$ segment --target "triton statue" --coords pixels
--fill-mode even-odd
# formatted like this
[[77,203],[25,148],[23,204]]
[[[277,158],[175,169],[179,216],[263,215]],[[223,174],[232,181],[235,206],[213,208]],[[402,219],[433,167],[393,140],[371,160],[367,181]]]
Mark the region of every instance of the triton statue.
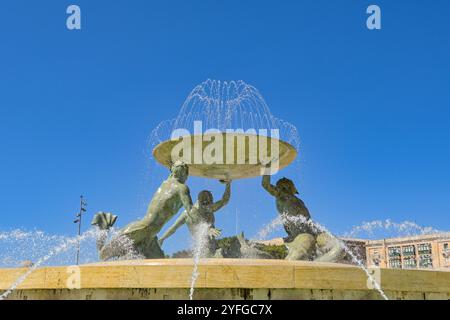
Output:
[[[157,239],[157,234],[168,221],[184,206],[188,217],[192,207],[192,201],[189,189],[185,183],[189,174],[189,169],[187,165],[181,161],[177,161],[171,165],[171,172],[168,178],[163,182],[154,195],[149,205],[145,217],[124,227],[109,243],[99,243],[99,255],[102,260],[107,260],[124,256],[123,242],[128,239],[132,242],[132,246],[136,254],[148,258],[163,258],[164,254],[159,245]],[[113,223],[103,223],[103,221],[107,221],[100,216],[104,213],[100,213],[94,217],[93,224],[104,230],[111,228]]]
[[[297,197],[298,192],[294,184],[290,179],[284,178],[278,180],[275,186],[270,183],[270,174],[264,174],[262,181],[262,186],[267,192],[276,198],[276,207],[283,221],[284,228],[288,235],[284,240],[288,251],[287,260],[311,260],[315,257],[315,261],[331,262],[335,262],[341,258],[344,251],[338,240],[333,238],[317,229],[313,227],[309,211],[302,200]],[[265,166],[269,168],[270,164]]]
[[283,240],[286,242],[291,242],[300,234],[307,233],[312,235],[316,232],[307,224],[301,223],[299,220],[310,220],[310,215],[309,211],[302,200],[297,197],[298,192],[294,184],[290,179],[284,178],[277,181],[276,186],[272,185],[270,181],[271,175],[264,175],[262,181],[263,188],[270,194],[276,198],[276,206],[279,213],[283,218],[283,222],[284,228],[288,235],[289,236]]
[[164,234],[159,241],[159,245],[162,246],[163,242],[175,232],[180,227],[184,224],[187,225],[192,236],[195,237],[195,234],[199,225],[205,223],[208,225],[208,232],[207,257],[219,257],[221,254],[217,244],[216,238],[220,236],[221,232],[220,230],[215,228],[215,216],[213,214],[228,204],[231,192],[230,181],[220,181],[226,184],[225,191],[221,200],[214,202],[213,196],[211,192],[207,190],[201,191],[198,195],[198,201],[193,206],[189,213],[185,210],[169,229]]

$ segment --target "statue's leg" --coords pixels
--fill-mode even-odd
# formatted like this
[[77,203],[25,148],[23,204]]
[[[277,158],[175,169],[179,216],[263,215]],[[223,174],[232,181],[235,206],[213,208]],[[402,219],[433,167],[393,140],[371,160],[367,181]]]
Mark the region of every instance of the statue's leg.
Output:
[[322,262],[337,262],[342,259],[345,254],[345,250],[343,248],[340,244],[338,240],[332,237],[326,233],[322,233],[318,235],[316,240],[318,249],[323,253],[313,261]]
[[99,257],[101,261],[106,261],[112,259],[117,256],[114,251],[110,244],[105,244],[99,251]]
[[287,221],[286,220],[283,224],[283,226],[288,236],[284,238],[283,237],[284,242],[292,242],[299,234],[296,229],[295,223]]
[[288,254],[285,259],[288,260],[308,260],[314,251],[315,247],[315,239],[313,235],[307,233],[303,233],[298,235],[293,241],[289,243],[285,243],[288,249]]
[[99,258],[103,261],[105,261],[116,258],[121,259],[119,258],[126,257],[133,249],[133,241],[125,235],[117,235],[108,243],[103,245],[99,251]]
[[285,239],[284,237],[284,242],[291,242],[295,240],[298,235],[307,233],[313,235],[314,237],[317,233],[316,230],[312,227],[306,222],[302,222],[302,220],[300,220],[298,216],[293,216],[290,218],[286,218],[283,222],[283,226],[285,230],[288,235]]
[[104,246],[100,248],[97,246],[98,252],[98,256],[101,261],[106,261],[112,258],[110,254],[109,249],[108,250],[107,245],[104,245]]

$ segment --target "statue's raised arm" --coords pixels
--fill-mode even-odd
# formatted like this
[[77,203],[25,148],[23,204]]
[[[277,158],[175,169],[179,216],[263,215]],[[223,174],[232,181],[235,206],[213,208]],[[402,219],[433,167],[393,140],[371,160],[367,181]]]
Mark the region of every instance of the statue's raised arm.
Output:
[[278,189],[276,186],[272,185],[270,181],[271,177],[270,175],[264,175],[262,179],[262,187],[273,196],[277,198],[279,194]]
[[231,181],[220,181],[226,184],[225,190],[221,200],[220,200],[216,202],[212,205],[212,211],[215,212],[219,210],[223,207],[227,205],[230,199],[231,195]]

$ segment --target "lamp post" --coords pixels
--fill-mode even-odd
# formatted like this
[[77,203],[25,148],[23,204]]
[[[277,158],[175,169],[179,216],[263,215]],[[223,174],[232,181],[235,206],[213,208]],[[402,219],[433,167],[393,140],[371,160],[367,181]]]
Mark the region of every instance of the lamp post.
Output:
[[80,250],[80,241],[81,231],[82,219],[82,215],[86,212],[86,208],[87,204],[84,200],[83,196],[81,194],[80,199],[80,209],[77,215],[76,216],[76,220],[73,221],[75,222],[73,223],[78,224],[78,242],[77,249],[76,262],[77,266],[79,264]]

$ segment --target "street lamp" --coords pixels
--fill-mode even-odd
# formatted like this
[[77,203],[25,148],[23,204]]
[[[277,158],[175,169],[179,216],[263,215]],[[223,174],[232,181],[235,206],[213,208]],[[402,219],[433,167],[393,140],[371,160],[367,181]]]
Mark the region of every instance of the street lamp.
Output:
[[79,264],[80,248],[81,224],[82,226],[82,215],[86,212],[86,208],[87,204],[84,200],[83,196],[81,194],[80,199],[80,209],[76,216],[76,218],[74,221],[75,224],[78,224],[78,242],[77,249],[76,262],[77,266]]

